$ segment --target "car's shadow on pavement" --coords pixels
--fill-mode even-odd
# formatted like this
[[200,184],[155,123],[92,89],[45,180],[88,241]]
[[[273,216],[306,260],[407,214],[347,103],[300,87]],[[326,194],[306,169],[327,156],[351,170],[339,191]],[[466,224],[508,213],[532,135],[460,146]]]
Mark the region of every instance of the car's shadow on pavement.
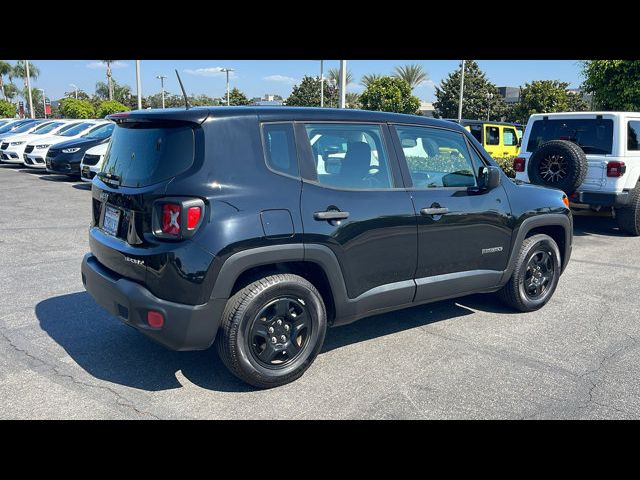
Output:
[[88,182],[83,182],[81,183],[77,183],[72,185],[73,188],[86,191],[91,190],[91,186],[92,184]]
[[[217,391],[238,392],[253,391],[252,387],[240,381],[229,372],[219,359],[214,348],[195,352],[173,352],[155,343],[111,316],[94,302],[86,292],[77,292],[44,300],[36,305],[35,312],[43,330],[66,351],[77,364],[94,377],[110,382],[149,391],[167,390],[181,387],[175,373],[179,371],[190,381],[203,388]],[[388,335],[456,317],[472,314],[474,309],[505,312],[491,296],[474,295],[460,299],[425,305],[364,319],[347,326],[329,329],[321,354],[348,345]]]
[[617,236],[619,237],[627,235],[618,228],[616,220],[612,216],[580,214],[578,215],[574,215],[574,235],[577,236],[600,235]]
[[65,175],[61,175],[53,173],[50,173],[45,176],[41,176],[40,179],[42,180],[54,182],[61,182],[70,183],[78,181],[79,179]]

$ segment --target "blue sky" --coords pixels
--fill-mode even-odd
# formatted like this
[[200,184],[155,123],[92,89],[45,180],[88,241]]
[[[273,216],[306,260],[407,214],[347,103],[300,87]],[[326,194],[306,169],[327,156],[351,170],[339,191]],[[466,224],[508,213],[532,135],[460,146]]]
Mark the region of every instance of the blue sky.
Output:
[[[178,94],[180,90],[173,69],[178,68],[188,93],[204,93],[211,96],[222,96],[225,91],[225,74],[217,70],[221,67],[235,68],[231,78],[231,87],[238,87],[249,97],[258,97],[267,93],[288,96],[293,85],[305,75],[319,75],[319,61],[304,60],[142,60],[141,65],[143,95],[159,93],[160,81],[156,79],[156,75],[166,75],[165,88],[169,92]],[[578,87],[581,82],[579,61],[573,60],[479,60],[479,64],[491,81],[499,86],[518,86],[533,80],[550,79],[565,81],[572,87]],[[32,60],[40,69],[41,75],[34,83],[34,87],[44,88],[48,97],[54,100],[63,96],[64,92],[72,90],[71,83],[91,94],[97,81],[105,79],[105,67],[98,60]],[[390,74],[396,65],[411,63],[423,64],[431,79],[414,90],[414,94],[424,101],[434,101],[434,84],[437,84],[458,66],[458,60],[350,60],[347,64],[355,79],[355,83],[349,86],[349,91],[360,92],[363,88],[357,83],[364,73]],[[114,65],[113,75],[118,82],[130,85],[135,93],[135,60],[120,60]],[[325,60],[325,71],[333,67],[339,67],[339,60]]]

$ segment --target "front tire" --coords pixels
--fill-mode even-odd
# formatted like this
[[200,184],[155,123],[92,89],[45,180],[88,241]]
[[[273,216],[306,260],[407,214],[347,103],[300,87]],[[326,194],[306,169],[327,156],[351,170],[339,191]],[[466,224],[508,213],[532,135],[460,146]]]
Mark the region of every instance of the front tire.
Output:
[[272,388],[292,382],[304,374],[319,353],[325,337],[327,323],[325,306],[321,296],[315,287],[304,278],[291,274],[275,274],[258,280],[241,289],[229,299],[223,313],[221,329],[216,344],[219,356],[232,373],[242,380],[258,388]]
[[522,312],[528,312],[538,310],[548,302],[557,287],[561,269],[561,256],[556,242],[546,234],[538,234],[527,238],[522,243],[513,273],[507,284],[497,293],[501,300],[507,305]]
[[640,184],[637,184],[635,188],[630,191],[629,195],[628,204],[623,207],[615,208],[616,220],[621,231],[633,236],[640,236]]

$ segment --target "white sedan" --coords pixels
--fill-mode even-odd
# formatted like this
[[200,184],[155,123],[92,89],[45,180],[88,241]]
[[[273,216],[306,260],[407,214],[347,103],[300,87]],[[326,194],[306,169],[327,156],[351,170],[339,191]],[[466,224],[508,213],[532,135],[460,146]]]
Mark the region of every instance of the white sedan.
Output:
[[87,150],[82,160],[80,168],[81,173],[81,177],[83,181],[91,182],[94,176],[101,170],[104,159],[104,157],[109,146],[109,143],[107,143],[98,145]]
[[53,135],[58,135],[74,126],[81,121],[57,120],[40,124],[37,128],[30,133],[17,134],[10,137],[6,137],[5,141],[0,146],[0,154],[5,162],[10,163],[23,164],[23,156],[27,143],[41,139]]
[[65,131],[56,135],[50,136],[27,143],[23,156],[24,164],[29,167],[44,169],[46,168],[45,159],[48,151],[51,146],[73,139],[78,138],[109,122],[106,120],[84,120]]

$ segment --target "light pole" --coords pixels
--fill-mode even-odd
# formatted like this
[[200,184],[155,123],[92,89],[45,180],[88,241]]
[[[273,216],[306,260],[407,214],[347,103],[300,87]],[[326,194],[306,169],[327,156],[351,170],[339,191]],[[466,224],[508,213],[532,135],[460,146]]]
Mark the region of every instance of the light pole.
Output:
[[346,84],[347,64],[347,60],[340,60],[340,99],[339,108],[345,108],[346,98]]
[[137,92],[137,96],[138,110],[142,110],[142,103],[141,88],[140,67],[140,60],[136,60],[136,74]]
[[168,78],[167,77],[163,75],[156,76],[156,78],[160,80],[161,84],[161,91],[162,105],[162,109],[165,109],[165,98],[164,83],[164,79]]
[[320,107],[324,107],[324,88],[323,67],[323,60],[320,60],[320,78],[321,82],[320,91]]
[[465,60],[462,60],[461,72],[461,76],[460,89],[459,96],[458,117],[458,121],[460,122],[462,118],[462,108],[463,98],[464,82],[465,64]]
[[31,89],[30,78],[29,61],[25,59],[25,66],[26,78],[28,93],[29,107],[31,118],[34,119],[35,117],[35,113],[33,107],[32,94]]
[[74,84],[68,84],[73,87],[75,91],[75,98],[77,101],[78,97],[78,87]]
[[487,110],[487,120],[488,122],[490,117],[490,113],[491,99],[493,98],[493,94],[491,93],[487,93]]
[[219,70],[226,73],[226,86],[227,106],[231,105],[230,104],[230,100],[229,79],[229,73],[234,71],[234,69],[228,68],[223,68]]
[[46,109],[46,99],[45,90],[43,89],[37,89],[42,92],[43,98],[43,108],[44,116],[45,120],[47,118]]

